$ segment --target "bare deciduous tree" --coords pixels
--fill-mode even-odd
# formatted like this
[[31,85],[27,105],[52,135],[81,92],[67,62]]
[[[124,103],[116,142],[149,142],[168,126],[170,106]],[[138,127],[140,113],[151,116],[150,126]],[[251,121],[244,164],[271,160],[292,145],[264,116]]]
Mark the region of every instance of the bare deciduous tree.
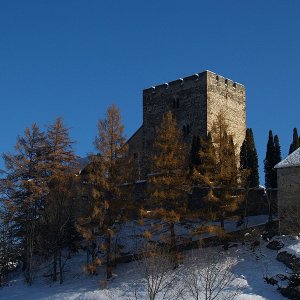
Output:
[[232,272],[232,268],[235,264],[236,260],[232,258],[222,256],[222,253],[207,248],[205,249],[200,249],[197,255],[193,255],[190,262],[191,266],[188,268],[184,278],[186,289],[186,299],[204,300],[216,300],[220,299],[225,300],[233,300],[240,292],[240,288],[236,287],[233,289],[229,289],[231,282],[236,278]]
[[[141,275],[146,285],[147,299],[151,300],[160,299],[180,299],[182,296],[184,291],[184,287],[179,278],[180,268],[178,268],[175,270],[172,269],[173,259],[168,247],[164,247],[156,244],[147,244],[144,248],[143,252],[139,258],[141,259],[137,261],[138,271]],[[134,289],[134,299],[145,299],[145,296],[138,292],[137,283]]]

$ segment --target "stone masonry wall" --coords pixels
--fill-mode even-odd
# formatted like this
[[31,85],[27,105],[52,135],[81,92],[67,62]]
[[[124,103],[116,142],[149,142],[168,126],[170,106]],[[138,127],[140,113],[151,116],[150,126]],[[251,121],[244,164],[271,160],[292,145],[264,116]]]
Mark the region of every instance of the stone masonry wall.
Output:
[[134,175],[136,179],[140,180],[143,176],[143,172],[142,171],[144,167],[143,166],[143,159],[144,155],[143,146],[143,137],[144,135],[143,130],[143,126],[141,126],[131,137],[127,142],[127,143],[129,147],[129,154],[133,161],[133,169],[135,173]]
[[245,137],[246,127],[246,112],[245,89],[243,85],[239,84],[214,73],[208,71],[207,74],[207,130],[210,131],[218,113],[222,110],[225,114],[225,117],[229,126],[229,133],[233,135],[234,141],[236,148],[237,154],[239,154],[240,148],[243,142]]
[[187,143],[190,143],[193,135],[202,135],[206,133],[206,126],[207,122],[206,115],[206,72],[201,73],[150,88],[143,91],[143,115],[144,137],[144,143],[145,159],[147,162],[151,149],[152,144],[155,136],[155,131],[156,127],[160,126],[163,115],[170,110],[175,117],[177,122],[178,128],[182,129],[184,134],[184,138]]
[[177,121],[178,128],[182,130],[185,142],[190,146],[193,135],[203,136],[211,129],[212,125],[221,109],[224,111],[229,125],[229,131],[233,135],[237,153],[238,153],[245,136],[246,126],[245,90],[244,86],[209,71],[205,71],[200,73],[143,90],[143,125],[128,142],[131,153],[138,153],[139,161],[144,178],[151,171],[149,167],[149,158],[155,134],[156,127],[160,126],[163,115],[171,110]]
[[287,168],[281,168],[277,169],[278,189],[278,214],[280,221],[280,229],[282,233],[288,233],[291,228],[295,229],[299,228],[300,224],[300,171],[300,167],[289,167]]

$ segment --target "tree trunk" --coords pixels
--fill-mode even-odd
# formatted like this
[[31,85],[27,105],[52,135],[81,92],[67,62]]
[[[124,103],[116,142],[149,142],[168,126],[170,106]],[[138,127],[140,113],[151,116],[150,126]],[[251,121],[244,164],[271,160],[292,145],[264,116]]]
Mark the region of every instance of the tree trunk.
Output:
[[224,219],[222,216],[220,219],[221,227],[224,231],[224,226],[225,228],[224,223]]
[[107,240],[106,257],[106,267],[107,279],[110,279],[112,276],[112,265],[111,248],[111,235],[109,231],[107,234]]
[[172,263],[173,269],[176,269],[178,266],[178,259],[177,254],[178,254],[176,242],[175,230],[174,226],[175,227],[173,222],[172,221],[169,225],[171,239],[170,244],[170,251],[172,259]]
[[53,255],[53,281],[56,282],[57,280],[57,252],[56,249]]
[[25,277],[26,281],[30,286],[32,283],[32,265],[33,247],[33,237],[31,233],[32,232],[29,232],[27,238],[26,256],[26,264]]
[[63,270],[62,259],[61,248],[59,251],[59,268],[60,280],[60,284],[64,283],[63,282]]

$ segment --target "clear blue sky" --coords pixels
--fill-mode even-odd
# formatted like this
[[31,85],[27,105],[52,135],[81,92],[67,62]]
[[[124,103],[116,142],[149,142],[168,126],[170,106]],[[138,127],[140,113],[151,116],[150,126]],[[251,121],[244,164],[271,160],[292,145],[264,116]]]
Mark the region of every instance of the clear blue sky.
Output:
[[247,126],[253,128],[262,168],[269,128],[278,134],[282,145],[282,155],[286,156],[292,137],[292,127],[300,127],[299,115],[300,107],[300,1],[294,0],[211,1],[141,0],[114,1],[38,0],[0,0],[0,95],[1,107],[0,152],[12,151],[18,134],[22,134],[26,126],[36,122],[42,127],[54,121],[55,117],[62,116],[71,130],[71,136],[77,141],[76,152],[82,156],[93,150],[93,141],[96,134],[97,120],[102,117],[108,105],[114,102],[120,107],[128,137],[142,124],[142,90],[150,86],[193,74],[207,69],[244,84],[247,90]]

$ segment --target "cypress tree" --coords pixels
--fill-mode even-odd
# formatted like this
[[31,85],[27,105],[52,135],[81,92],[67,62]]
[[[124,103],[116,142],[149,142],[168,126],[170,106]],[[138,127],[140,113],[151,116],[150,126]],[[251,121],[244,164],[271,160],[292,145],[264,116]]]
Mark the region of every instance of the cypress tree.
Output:
[[[248,163],[247,156],[248,158],[248,152],[247,133],[246,136],[244,140],[240,149],[240,168],[243,169],[247,169],[249,168]],[[248,132],[248,129],[247,130]]]
[[[281,160],[281,148],[278,135],[275,135],[274,138],[274,158],[273,167],[280,162]],[[272,171],[272,187],[277,188],[277,174],[275,169],[273,168]]]
[[268,142],[267,147],[266,157],[264,161],[265,180],[265,184],[267,188],[276,188],[277,186],[277,178],[276,171],[274,168],[275,165],[281,161],[281,149],[279,140],[278,135],[273,136],[271,129],[269,132],[269,138]]
[[272,170],[274,166],[274,139],[273,134],[271,129],[269,132],[269,136],[267,145],[266,156],[264,162],[265,181],[265,184],[266,188],[271,188],[272,186]]
[[257,152],[255,145],[252,129],[248,128],[246,131],[246,136],[244,141],[241,147],[240,156],[240,168],[245,170],[245,169],[249,170],[249,174],[247,178],[247,182],[249,182],[249,186],[252,187],[258,187],[259,185],[258,161],[258,157]]
[[293,139],[291,145],[290,143],[289,154],[290,154],[300,147],[300,137],[298,135],[297,128],[294,128],[293,131]]

